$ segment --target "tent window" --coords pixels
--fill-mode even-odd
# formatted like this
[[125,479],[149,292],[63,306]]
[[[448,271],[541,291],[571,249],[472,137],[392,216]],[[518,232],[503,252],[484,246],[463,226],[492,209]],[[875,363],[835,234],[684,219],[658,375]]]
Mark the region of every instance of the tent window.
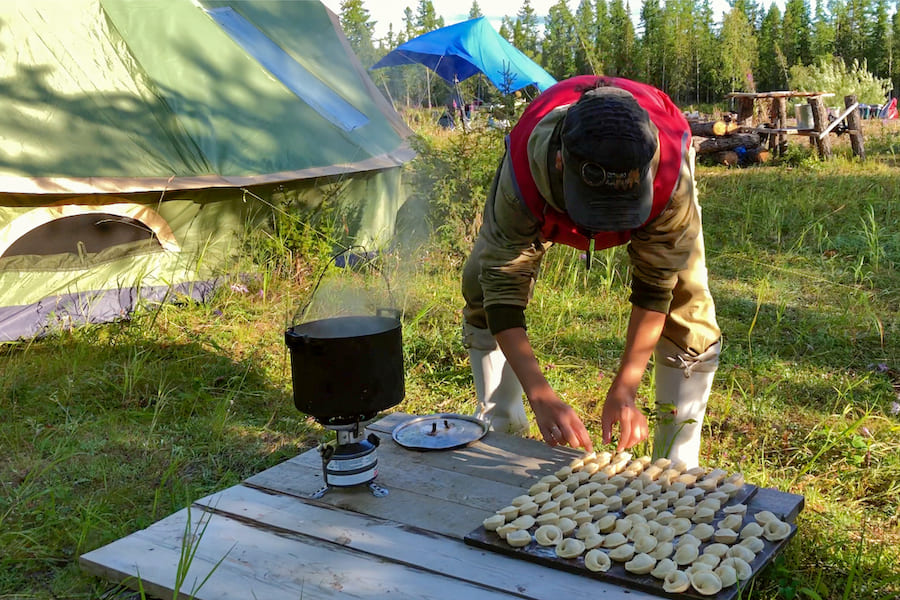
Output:
[[366,116],[297,62],[279,46],[258,29],[230,7],[223,7],[205,10],[233,40],[258,61],[293,93],[333,124],[348,132],[366,124],[370,120]]
[[3,255],[4,257],[20,255],[48,255],[72,253],[77,254],[81,245],[82,251],[92,254],[117,245],[152,240],[159,242],[152,230],[142,223],[134,219],[117,215],[101,213],[90,213],[81,215],[62,217],[31,230],[15,241]]

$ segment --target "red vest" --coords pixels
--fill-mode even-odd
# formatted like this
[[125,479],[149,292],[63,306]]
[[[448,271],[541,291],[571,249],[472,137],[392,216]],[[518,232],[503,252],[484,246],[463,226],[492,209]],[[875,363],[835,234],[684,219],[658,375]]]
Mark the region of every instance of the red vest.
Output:
[[[520,199],[541,223],[541,233],[545,239],[584,250],[588,249],[590,240],[574,223],[566,213],[555,210],[542,198],[531,173],[527,151],[528,138],[540,120],[556,107],[571,104],[577,101],[584,90],[595,87],[598,80],[630,92],[641,106],[648,112],[651,120],[659,131],[660,160],[654,183],[654,194],[652,208],[647,222],[658,216],[668,204],[679,176],[683,157],[690,145],[690,131],[684,116],[665,93],[651,86],[622,78],[587,76],[577,76],[558,83],[541,93],[526,109],[507,137],[507,146],[511,161],[516,192]],[[602,249],[626,243],[631,238],[631,231],[601,232],[594,236],[595,249]]]

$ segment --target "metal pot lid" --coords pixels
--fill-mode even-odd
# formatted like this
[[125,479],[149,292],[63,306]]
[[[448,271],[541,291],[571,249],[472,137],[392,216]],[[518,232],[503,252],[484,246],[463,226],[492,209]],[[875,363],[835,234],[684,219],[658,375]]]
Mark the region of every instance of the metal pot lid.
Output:
[[396,443],[407,448],[421,450],[443,450],[463,447],[481,439],[489,430],[487,423],[475,417],[451,413],[438,414],[415,417],[400,424],[393,429],[392,437]]

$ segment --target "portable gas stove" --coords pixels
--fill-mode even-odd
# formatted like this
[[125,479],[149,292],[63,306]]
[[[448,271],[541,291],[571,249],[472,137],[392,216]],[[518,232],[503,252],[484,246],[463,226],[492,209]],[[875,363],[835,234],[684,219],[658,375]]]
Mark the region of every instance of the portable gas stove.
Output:
[[[390,491],[374,482],[378,474],[376,449],[380,443],[378,436],[373,433],[366,434],[366,426],[374,419],[375,414],[350,423],[340,422],[335,424],[334,419],[320,419],[320,423],[326,428],[336,432],[336,439],[332,442],[321,444],[318,449],[321,456],[324,485],[310,496],[315,499],[323,497],[330,489],[350,487],[367,484],[375,497],[386,497]],[[339,421],[346,419],[335,419]]]
[[325,485],[311,495],[319,499],[332,488],[346,488],[367,484],[376,497],[386,496],[389,491],[373,482],[378,473],[376,449],[380,439],[374,434],[367,434],[366,425],[376,418],[379,412],[398,404],[403,400],[405,390],[399,313],[381,310],[377,316],[348,316],[307,322],[287,329],[284,340],[290,350],[294,403],[299,410],[315,418],[317,422],[327,429],[336,431],[336,439],[319,446]]

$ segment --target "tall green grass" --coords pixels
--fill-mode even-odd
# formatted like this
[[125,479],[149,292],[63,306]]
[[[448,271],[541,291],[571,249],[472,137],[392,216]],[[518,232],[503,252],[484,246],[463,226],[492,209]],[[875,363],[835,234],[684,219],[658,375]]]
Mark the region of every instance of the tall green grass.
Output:
[[[891,153],[880,153],[863,165],[850,160],[786,162],[780,166],[744,169],[704,168],[698,173],[711,283],[724,336],[722,359],[704,426],[702,462],[745,474],[750,482],[805,495],[798,533],[783,556],[741,596],[745,598],[895,599],[900,596],[900,397],[900,275],[899,187]],[[0,598],[96,598],[111,586],[78,570],[77,556],[147,526],[204,495],[226,487],[315,445],[326,433],[294,409],[283,331],[320,276],[378,278],[379,273],[346,273],[330,264],[328,229],[311,232],[285,215],[275,230],[257,233],[255,255],[266,257],[256,277],[233,278],[208,305],[187,301],[159,306],[116,324],[81,328],[36,341],[0,348],[0,584]],[[430,134],[418,177],[439,181],[442,167],[471,174],[466,184],[434,186],[427,203],[445,212],[439,234],[380,265],[388,274],[403,315],[408,396],[397,409],[413,413],[474,410],[466,353],[459,340],[461,247],[446,238],[464,231],[483,200],[465,195],[484,192],[501,147],[473,132]],[[629,313],[627,255],[621,247],[596,254],[589,272],[580,252],[558,246],[548,252],[528,315],[530,337],[552,385],[578,410],[599,443],[599,408],[617,366]],[[652,410],[653,380],[649,371],[638,393],[642,405]],[[879,132],[880,148],[894,148],[896,132]],[[447,157],[460,148],[468,148],[465,158]]]

